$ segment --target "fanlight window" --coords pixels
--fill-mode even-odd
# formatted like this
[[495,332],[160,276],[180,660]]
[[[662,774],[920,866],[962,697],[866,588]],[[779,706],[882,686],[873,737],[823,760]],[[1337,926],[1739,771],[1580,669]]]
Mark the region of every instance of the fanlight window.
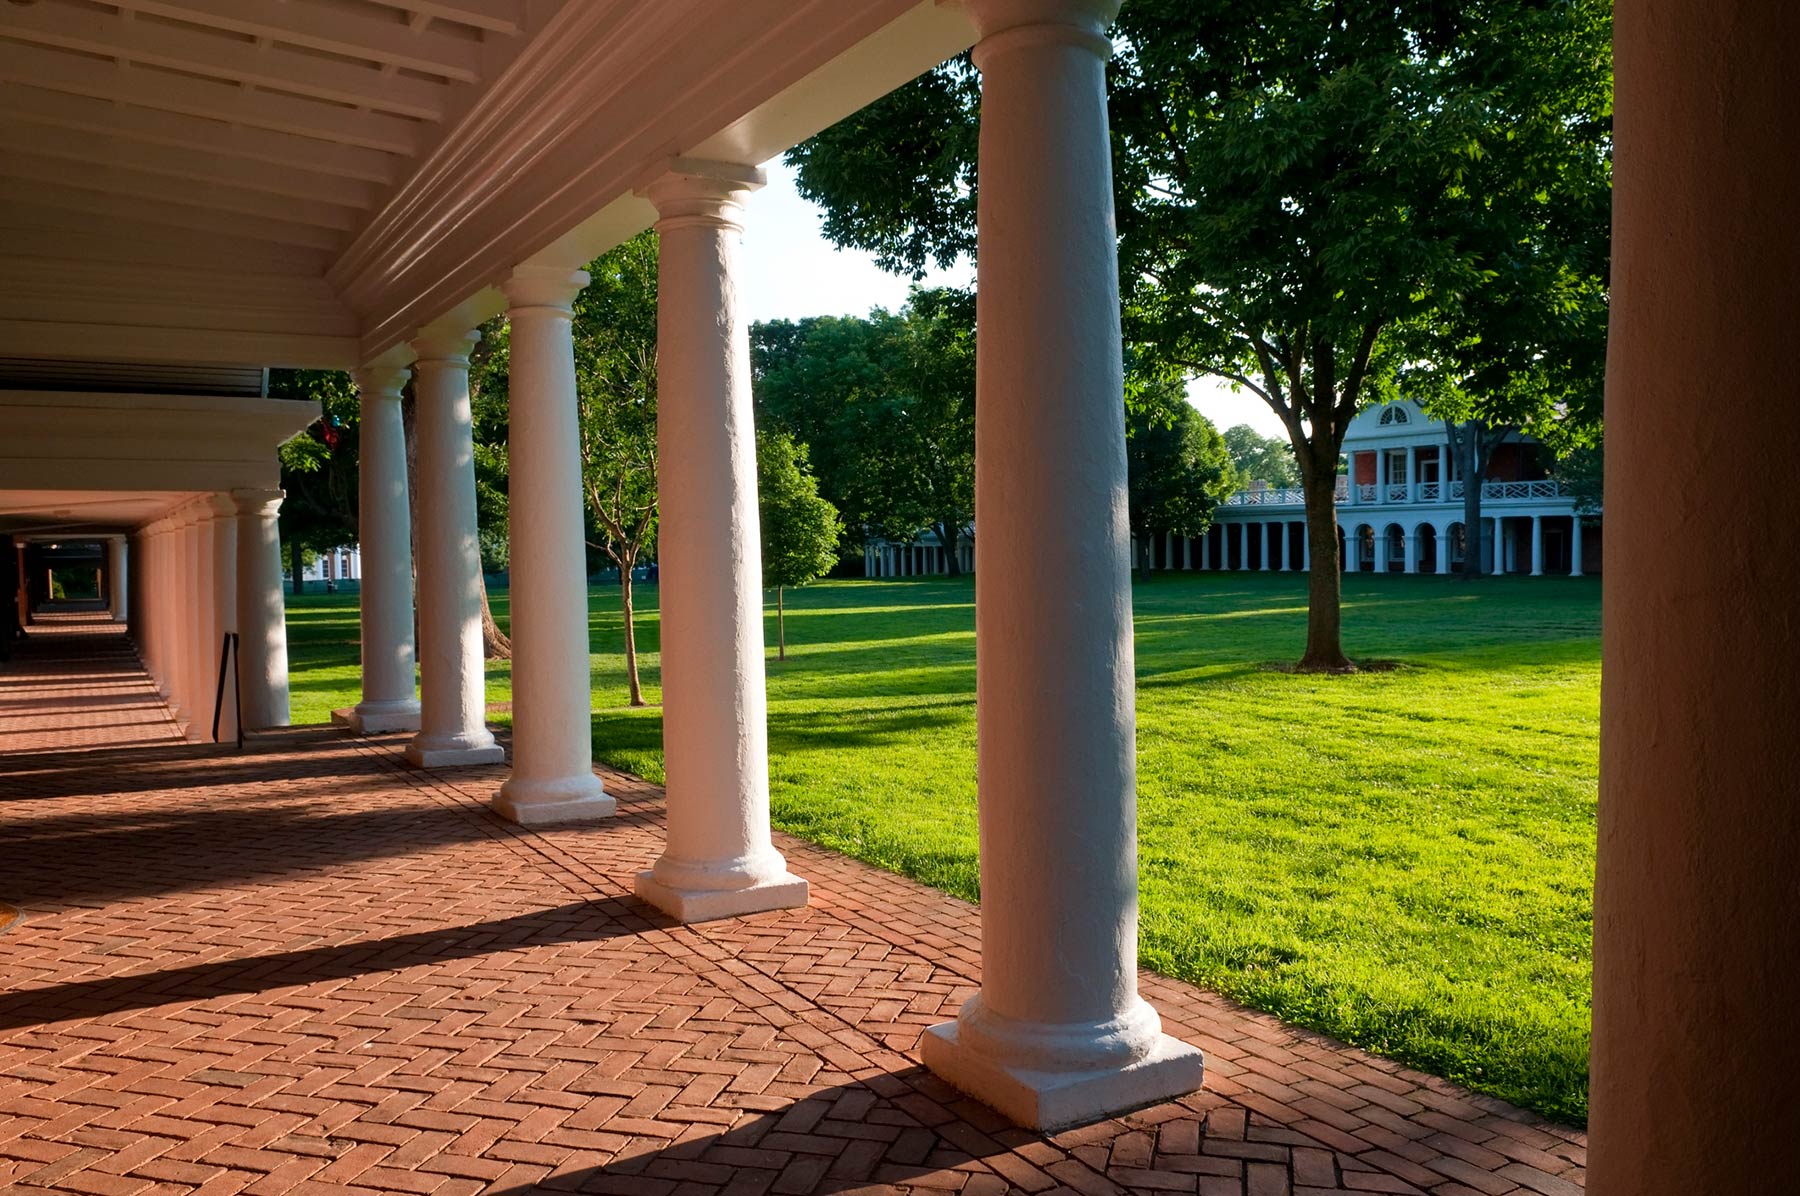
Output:
[[1409,422],[1409,417],[1407,412],[1404,408],[1397,405],[1390,405],[1384,408],[1379,418],[1379,425],[1400,424],[1405,424]]

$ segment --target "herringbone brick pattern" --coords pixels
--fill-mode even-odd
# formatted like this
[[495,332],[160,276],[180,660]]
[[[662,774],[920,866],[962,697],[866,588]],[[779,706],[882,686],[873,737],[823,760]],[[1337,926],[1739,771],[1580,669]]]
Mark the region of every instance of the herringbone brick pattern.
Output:
[[1017,1131],[917,1066],[920,1029],[950,1015],[979,982],[978,911],[943,895],[786,837],[779,844],[813,885],[813,907],[694,927],[675,926],[629,895],[630,878],[659,850],[661,792],[637,779],[605,773],[622,813],[606,825],[525,832],[484,812],[503,768],[433,774],[405,767],[397,739],[354,741],[317,727],[257,737],[243,754],[172,743],[73,746],[56,725],[81,719],[86,687],[119,684],[119,643],[84,664],[74,644],[42,642],[0,676],[0,703],[36,694],[27,730],[10,704],[0,770],[0,897],[26,914],[0,941],[0,1189],[20,1193],[513,1193],[572,1190],[683,1196],[841,1191],[1312,1194],[1327,1192],[1567,1193],[1582,1187],[1583,1137],[1155,975],[1143,979],[1168,1028],[1208,1051],[1208,1090],[1193,1097],[1049,1138]]

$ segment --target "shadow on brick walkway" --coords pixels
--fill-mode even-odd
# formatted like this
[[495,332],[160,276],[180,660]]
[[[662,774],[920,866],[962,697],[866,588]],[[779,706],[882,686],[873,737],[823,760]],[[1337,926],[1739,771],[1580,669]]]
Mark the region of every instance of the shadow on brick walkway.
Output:
[[604,825],[524,831],[485,810],[504,768],[429,773],[406,767],[398,739],[354,740],[314,727],[257,737],[245,754],[83,729],[112,692],[147,693],[115,631],[83,627],[82,637],[0,670],[0,712],[0,899],[24,911],[0,941],[0,1188],[10,1193],[515,1193],[582,1190],[671,1196],[826,1192],[1184,1192],[1214,1196],[1429,1191],[1438,1196],[1579,1192],[1585,1155],[1582,1135],[1147,972],[1142,985],[1170,1029],[1208,1052],[1207,1090],[1182,1100],[1047,1138],[1017,1130],[918,1067],[919,1032],[952,1014],[980,982],[978,910],[934,891],[783,836],[778,844],[813,887],[812,907],[692,927],[675,925],[630,895],[630,880],[661,849],[661,791],[635,778],[604,771],[621,813]]

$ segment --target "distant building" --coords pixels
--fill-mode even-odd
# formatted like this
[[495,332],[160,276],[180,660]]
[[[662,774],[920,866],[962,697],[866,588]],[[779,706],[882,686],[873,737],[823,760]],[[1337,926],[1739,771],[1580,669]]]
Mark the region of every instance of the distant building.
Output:
[[[1460,573],[1472,540],[1463,522],[1464,480],[1451,458],[1443,422],[1426,416],[1415,402],[1402,400],[1364,411],[1351,422],[1343,446],[1349,472],[1338,477],[1337,514],[1340,561],[1347,572]],[[1480,549],[1491,573],[1579,576],[1600,571],[1600,517],[1578,515],[1566,486],[1549,476],[1548,450],[1530,437],[1512,437],[1495,449],[1482,481]],[[1254,487],[1229,497],[1215,512],[1214,525],[1202,538],[1160,537],[1155,546],[1155,568],[1282,570],[1305,568],[1307,539],[1302,491]]]

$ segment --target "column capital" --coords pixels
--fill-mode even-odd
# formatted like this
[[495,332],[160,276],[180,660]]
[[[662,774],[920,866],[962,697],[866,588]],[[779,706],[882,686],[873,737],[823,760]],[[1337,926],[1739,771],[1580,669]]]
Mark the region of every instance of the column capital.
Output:
[[548,265],[522,265],[515,268],[501,285],[510,311],[535,308],[547,308],[566,315],[571,314],[574,299],[591,280],[591,276],[584,270]]
[[276,516],[286,493],[281,489],[246,488],[229,491],[229,497],[237,515],[255,515],[267,518]]
[[1063,42],[1090,48],[1105,58],[1111,55],[1111,43],[1105,31],[1118,14],[1121,0],[962,0],[962,6],[980,39],[973,53],[979,67],[982,58],[993,50],[1035,42]]
[[405,365],[383,364],[373,365],[364,366],[354,371],[353,376],[358,392],[359,402],[367,402],[372,399],[399,400],[410,373],[410,367]]
[[743,205],[748,193],[766,184],[766,173],[756,166],[696,159],[674,158],[667,161],[650,181],[638,188],[638,194],[650,200],[660,214],[656,226],[659,231],[698,224],[740,230]]
[[235,499],[235,493],[216,492],[205,496],[199,502],[200,519],[205,522],[234,517],[238,511],[238,505]]
[[445,330],[429,327],[421,330],[410,344],[417,356],[415,367],[438,366],[467,366],[470,352],[480,338],[479,330]]

